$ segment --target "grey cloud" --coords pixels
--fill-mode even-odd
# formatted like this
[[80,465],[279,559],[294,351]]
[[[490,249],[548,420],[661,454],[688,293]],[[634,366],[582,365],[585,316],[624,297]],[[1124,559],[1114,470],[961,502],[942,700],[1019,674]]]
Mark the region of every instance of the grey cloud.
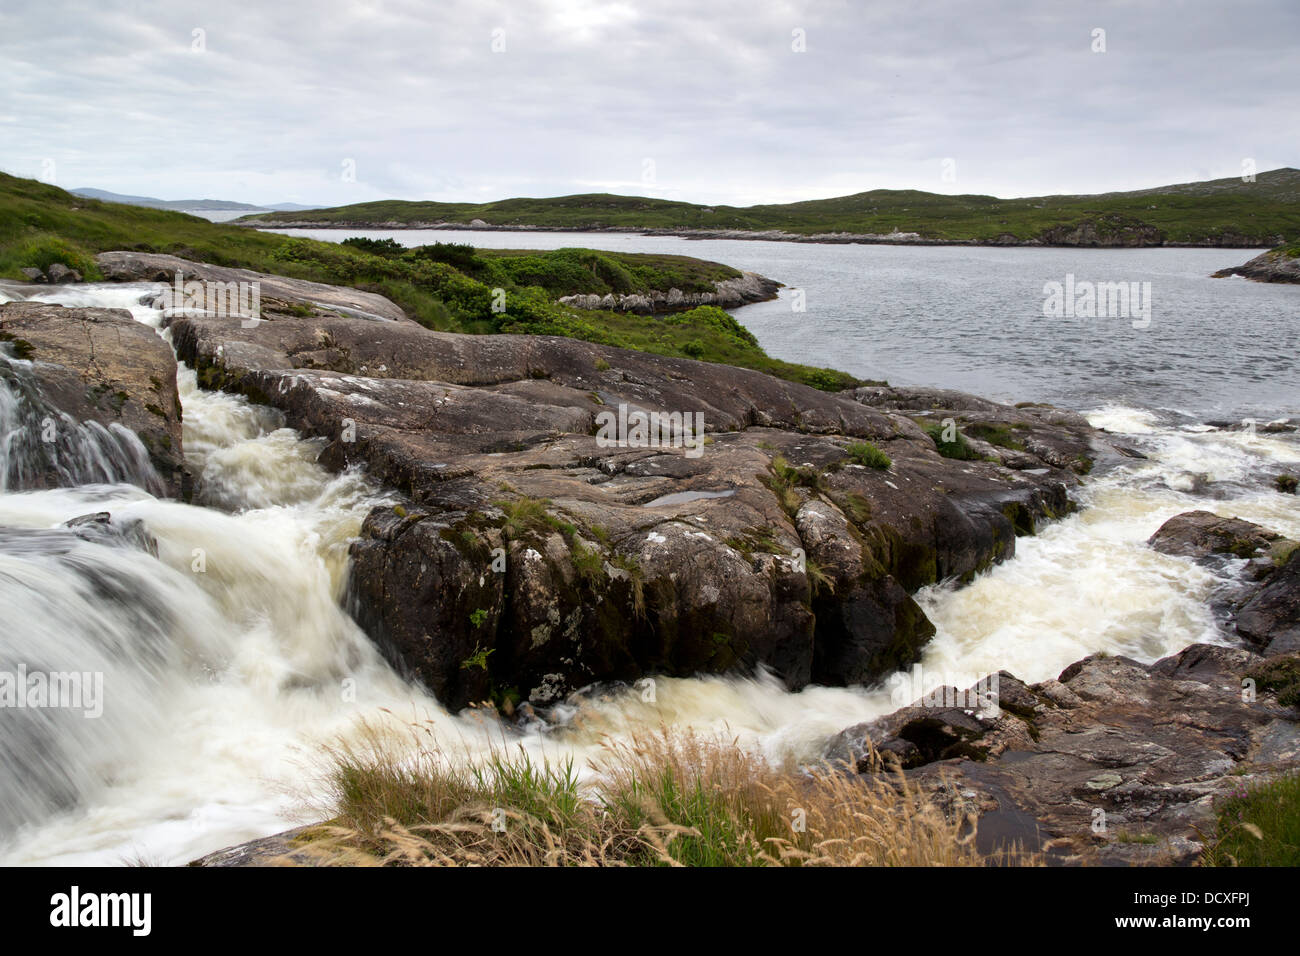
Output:
[[[606,189],[717,203],[780,202],[885,187],[1017,195],[1121,189],[1238,173],[1247,156],[1264,168],[1296,164],[1294,77],[1300,72],[1300,9],[1290,0],[1237,3],[1097,3],[943,2],[891,4],[553,0],[493,0],[248,3],[94,3],[6,1],[0,16],[0,167],[33,176],[52,158],[60,184],[163,196],[339,203],[381,198],[484,199]],[[1091,30],[1106,29],[1107,53],[1091,53]],[[956,160],[956,183],[939,178],[944,158]],[[806,31],[807,52],[790,50],[794,29]],[[342,181],[343,161],[356,161],[357,182]],[[640,180],[646,158],[656,165],[653,187]],[[496,29],[504,30],[505,53],[491,51]],[[203,30],[204,52],[193,52],[195,30]]]

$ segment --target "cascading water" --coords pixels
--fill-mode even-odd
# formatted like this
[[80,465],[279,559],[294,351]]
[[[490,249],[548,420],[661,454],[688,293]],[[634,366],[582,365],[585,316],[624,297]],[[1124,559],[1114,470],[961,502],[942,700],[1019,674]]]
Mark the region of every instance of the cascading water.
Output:
[[45,483],[47,474],[53,476],[56,486],[67,487],[95,483],[132,482],[155,493],[162,493],[165,486],[150,464],[148,452],[134,432],[116,423],[106,427],[97,422],[81,423],[47,403],[30,371],[30,364],[16,356],[12,344],[0,344],[0,491],[28,489]]
[[[331,475],[315,463],[320,446],[285,428],[277,413],[230,395],[200,391],[191,370],[180,369],[186,453],[201,490],[194,506],[160,499],[144,491],[130,458],[107,457],[108,471],[68,474],[69,488],[21,491],[14,481],[0,496],[0,604],[5,608],[0,670],[93,672],[103,674],[102,716],[75,709],[6,710],[0,746],[0,860],[7,863],[118,863],[135,858],[172,864],[320,816],[304,804],[323,742],[355,732],[359,720],[425,721],[449,747],[470,756],[507,739],[539,755],[573,754],[580,765],[606,735],[618,736],[667,724],[728,733],[774,757],[815,758],[830,734],[896,707],[898,683],[871,688],[810,688],[792,694],[770,677],[660,679],[653,704],[636,692],[601,695],[578,705],[583,718],[520,734],[474,712],[455,717],[396,675],[340,607],[349,544],[368,509],[383,498],[360,474]],[[1229,578],[1145,548],[1144,539],[1171,515],[1200,506],[1225,510],[1300,537],[1295,500],[1270,490],[1260,476],[1300,464],[1295,437],[1187,428],[1135,410],[1108,407],[1092,414],[1094,424],[1131,435],[1150,457],[1093,480],[1081,493],[1085,509],[1018,543],[1017,557],[959,590],[932,586],[918,597],[939,630],[921,665],[937,677],[1005,669],[1031,681],[1054,675],[1078,657],[1102,650],[1152,660],[1197,640],[1220,640],[1205,599]],[[157,328],[160,314],[140,301],[147,286],[64,286],[35,293],[43,301],[129,309],[136,319]],[[21,389],[4,392],[6,448],[23,448],[41,397]],[[1222,498],[1208,503],[1198,490],[1208,482]],[[67,527],[68,520],[102,512],[112,515]]]

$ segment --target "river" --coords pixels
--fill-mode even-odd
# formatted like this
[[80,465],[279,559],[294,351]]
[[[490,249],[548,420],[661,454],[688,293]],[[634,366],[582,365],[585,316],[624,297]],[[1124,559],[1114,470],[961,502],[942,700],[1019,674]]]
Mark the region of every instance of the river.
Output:
[[[315,799],[323,742],[359,734],[359,720],[393,726],[421,721],[466,758],[503,744],[584,761],[602,742],[665,724],[727,733],[775,758],[811,759],[836,730],[894,709],[890,687],[785,689],[766,676],[660,680],[654,704],[633,692],[583,703],[581,718],[520,732],[478,712],[450,716],[430,696],[395,675],[340,607],[349,541],[382,493],[357,472],[333,476],[315,463],[319,446],[284,427],[277,414],[234,396],[198,390],[192,370],[181,367],[185,449],[205,493],[191,505],[158,499],[130,483],[129,461],[74,489],[0,494],[0,527],[47,530],[77,515],[108,509],[118,520],[139,519],[158,544],[158,556],[85,542],[71,555],[39,547],[0,548],[0,601],[6,609],[4,656],[67,670],[101,669],[109,689],[102,718],[9,712],[0,751],[0,862],[10,864],[183,863],[205,852],[322,817]],[[771,354],[906,383],[940,384],[1014,400],[1049,400],[1087,413],[1094,424],[1124,434],[1150,457],[1096,478],[1080,494],[1083,510],[1018,543],[1017,556],[958,591],[939,584],[918,597],[939,630],[921,665],[932,675],[1008,670],[1030,681],[1053,676],[1080,656],[1102,650],[1152,661],[1195,641],[1224,641],[1204,602],[1227,578],[1147,549],[1143,542],[1168,516],[1198,507],[1226,511],[1300,538],[1298,501],[1271,488],[1271,475],[1300,469],[1296,435],[1215,428],[1207,420],[1298,416],[1296,289],[1205,277],[1248,253],[1207,250],[1116,251],[825,246],[731,241],[692,242],[618,234],[390,234],[404,241],[469,241],[503,247],[585,246],[698,255],[757,271],[805,291],[807,312],[791,312],[790,296],[736,311]],[[1070,274],[1096,281],[1152,281],[1152,324],[1141,331],[1125,320],[1094,320],[1087,326],[1042,318],[1042,285]],[[146,286],[4,287],[0,297],[126,308],[138,320],[157,329],[160,313],[141,302]],[[106,601],[102,568],[130,601]],[[25,363],[6,354],[11,382]],[[206,555],[206,571],[194,574],[195,548]]]

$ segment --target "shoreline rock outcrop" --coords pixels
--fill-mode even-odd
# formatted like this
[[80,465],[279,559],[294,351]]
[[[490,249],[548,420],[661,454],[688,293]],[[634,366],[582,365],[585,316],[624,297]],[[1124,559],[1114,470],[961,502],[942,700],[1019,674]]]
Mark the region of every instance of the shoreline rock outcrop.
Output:
[[1286,283],[1300,283],[1300,256],[1288,255],[1284,250],[1275,249],[1260,254],[1242,265],[1217,271],[1212,276],[1219,278],[1238,276],[1258,281]]
[[692,308],[703,305],[713,305],[722,308],[733,308],[774,298],[782,284],[752,272],[744,272],[742,276],[716,282],[714,292],[683,292],[676,288],[666,290],[653,290],[643,293],[616,294],[610,293],[605,295],[587,294],[565,296],[558,299],[559,304],[585,309],[645,313],[669,312]]

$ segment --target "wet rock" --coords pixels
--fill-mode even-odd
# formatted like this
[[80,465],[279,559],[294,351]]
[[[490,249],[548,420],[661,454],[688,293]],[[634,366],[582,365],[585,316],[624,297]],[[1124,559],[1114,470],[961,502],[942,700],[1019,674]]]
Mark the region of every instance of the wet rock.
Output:
[[88,482],[127,481],[155,493],[187,498],[190,480],[183,456],[180,400],[176,384],[176,363],[170,347],[152,330],[133,320],[126,310],[63,307],[39,302],[13,302],[0,305],[0,341],[10,341],[14,354],[25,362],[0,362],[0,383],[14,396],[12,438],[5,451],[4,469],[9,488],[63,487]]
[[1291,551],[1288,561],[1267,579],[1259,590],[1236,614],[1236,630],[1267,656],[1300,651],[1300,548]]
[[1170,518],[1149,540],[1147,544],[1164,553],[1193,558],[1202,563],[1213,564],[1228,559],[1248,559],[1243,576],[1221,590],[1214,603],[1228,627],[1233,629],[1255,648],[1270,656],[1300,650],[1300,545],[1252,522],[1197,510]]
[[126,547],[145,552],[158,557],[157,541],[140,519],[115,520],[110,512],[99,512],[71,518],[61,526],[72,530],[79,539],[112,546]]
[[[483,699],[549,701],[592,682],[769,668],[790,686],[868,680],[915,660],[934,629],[910,596],[918,587],[952,577],[965,579],[1014,553],[1016,536],[1072,509],[1069,493],[1095,433],[1081,420],[1052,409],[988,405],[980,414],[1033,437],[1033,470],[1015,470],[998,462],[945,460],[914,420],[927,414],[900,389],[885,406],[812,389],[747,370],[543,336],[472,336],[432,332],[412,322],[379,323],[339,314],[284,315],[248,328],[206,317],[179,317],[171,327],[178,354],[196,368],[202,385],[236,391],[283,410],[290,425],[328,440],[321,460],[335,469],[362,464],[375,479],[404,496],[406,517],[372,513],[355,548],[351,587],[353,612],[379,644],[453,708]],[[634,413],[701,417],[704,431],[690,442],[605,441],[600,421]],[[852,444],[872,441],[892,459],[888,469],[865,468],[849,454]]]
[[[1243,779],[1266,779],[1291,767],[1300,739],[1300,711],[1282,701],[1288,686],[1299,692],[1300,666],[1260,671],[1261,666],[1291,658],[1265,659],[1249,650],[1212,645],[1195,645],[1149,666],[1124,658],[1096,655],[1072,664],[1055,680],[1027,687],[1006,674],[1000,674],[1001,714],[992,720],[969,707],[953,707],[941,694],[931,707],[920,701],[893,714],[843,731],[828,747],[827,758],[850,761],[860,772],[880,772],[897,763],[918,786],[956,788],[970,795],[965,806],[986,808],[991,833],[1003,832],[1008,818],[1019,822],[1005,837],[1031,849],[1051,849],[1057,862],[1126,863],[1192,863],[1199,857],[1203,837],[1213,832],[1213,801],[1239,788]],[[1258,696],[1245,692],[1247,675],[1258,676]],[[1142,853],[1130,852],[1135,837],[1141,839]],[[978,694],[980,684],[964,693]]]
[[1148,540],[1148,545],[1165,554],[1202,559],[1215,555],[1228,555],[1240,558],[1251,558],[1267,552],[1271,545],[1281,536],[1254,523],[1233,517],[1225,517],[1206,511],[1193,511],[1177,515],[1165,522]]
[[44,272],[37,268],[31,267],[25,267],[19,271],[30,281],[36,283],[46,283],[48,280]]

